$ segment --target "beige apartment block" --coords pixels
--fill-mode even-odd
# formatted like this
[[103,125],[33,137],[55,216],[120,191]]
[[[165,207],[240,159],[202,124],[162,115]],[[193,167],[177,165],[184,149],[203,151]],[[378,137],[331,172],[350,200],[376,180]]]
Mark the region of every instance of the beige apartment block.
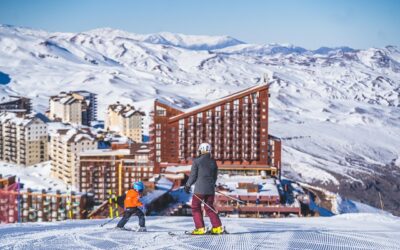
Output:
[[78,187],[79,183],[78,182],[80,174],[78,170],[79,164],[79,154],[88,150],[93,150],[97,149],[97,143],[96,136],[92,134],[89,128],[73,128],[69,129],[60,129],[56,132],[50,135],[51,138],[50,143],[51,171],[53,176],[65,182],[66,184]]
[[137,110],[132,106],[128,104],[124,105],[118,102],[115,104],[109,105],[107,112],[107,115],[105,123],[105,128],[109,130],[114,131],[131,139],[138,143],[142,142],[143,128],[143,121],[145,114],[144,112]]
[[90,125],[90,122],[96,120],[97,116],[97,99],[95,94],[85,91],[74,91],[70,92],[62,92],[58,95],[50,97],[49,106],[48,117],[53,120],[74,124],[81,125]]
[[46,123],[39,118],[32,115],[28,115],[18,116],[17,114],[4,112],[0,114],[0,160],[27,166],[46,161],[48,160],[48,151],[47,147],[48,143],[48,129]]

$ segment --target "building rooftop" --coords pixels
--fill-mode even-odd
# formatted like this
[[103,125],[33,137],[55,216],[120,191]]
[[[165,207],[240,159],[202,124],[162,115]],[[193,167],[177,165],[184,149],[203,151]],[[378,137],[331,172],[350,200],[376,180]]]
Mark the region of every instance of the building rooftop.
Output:
[[[97,95],[87,91],[71,91],[69,92],[60,92],[59,95],[55,95],[50,97],[50,99],[54,101],[59,102],[62,104],[71,104],[77,101],[81,101],[95,95]],[[87,99],[87,103],[89,104],[89,102]]]
[[133,143],[129,146],[131,147],[133,152],[136,154],[145,154],[150,152],[150,145],[146,143]]
[[134,115],[139,116],[145,116],[145,113],[141,111],[135,109],[135,107],[129,104],[125,105],[118,102],[115,104],[113,104],[109,105],[108,109],[118,113],[120,115],[126,118],[128,118]]
[[109,156],[126,155],[130,155],[131,153],[129,149],[119,149],[115,150],[109,149],[98,149],[96,150],[91,150],[85,151],[80,153],[80,156]]
[[17,113],[9,112],[1,112],[0,115],[0,123],[4,123],[8,122],[17,125],[22,126],[26,126],[35,120],[39,120],[43,122],[45,122],[44,121],[34,115],[26,115],[21,117],[16,114]]
[[165,172],[170,173],[183,173],[190,172],[191,170],[191,165],[184,165],[182,166],[168,166],[165,170]]
[[[227,187],[230,191],[222,191],[222,192],[233,196],[237,195],[256,196],[261,196],[259,195],[268,196],[279,196],[279,192],[277,186],[277,180],[272,178],[263,179],[261,176],[238,176],[220,175],[217,181],[217,185]],[[250,192],[246,189],[242,188],[239,188],[239,183],[247,183],[254,184],[258,186],[258,192]]]
[[198,112],[198,110],[207,108],[212,108],[216,106],[218,106],[226,102],[227,100],[232,99],[240,98],[242,96],[248,95],[248,94],[265,88],[265,89],[269,87],[269,85],[264,83],[263,84],[257,85],[243,90],[227,96],[223,97],[211,102],[208,102],[204,104],[198,105],[188,109],[182,110],[184,113],[174,116],[169,119],[174,120],[175,120],[192,115]]
[[60,129],[56,129],[52,128],[51,136],[60,136],[62,141],[68,143],[72,142],[77,143],[83,140],[87,140],[92,141],[96,140],[96,135],[94,135],[89,127],[78,127],[80,128],[74,127],[70,127],[66,126],[65,128],[61,127]]
[[19,96],[4,96],[0,98],[0,104],[3,104],[16,101],[18,100],[25,99],[25,100],[30,99],[25,97]]

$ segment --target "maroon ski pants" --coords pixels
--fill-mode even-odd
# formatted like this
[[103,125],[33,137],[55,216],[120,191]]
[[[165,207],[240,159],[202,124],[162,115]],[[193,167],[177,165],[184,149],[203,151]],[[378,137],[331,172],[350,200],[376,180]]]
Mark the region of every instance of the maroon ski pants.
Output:
[[201,199],[202,200],[208,205],[204,205],[204,208],[208,217],[209,217],[212,225],[212,227],[217,227],[221,226],[221,222],[219,216],[215,212],[211,210],[208,206],[215,210],[214,205],[213,207],[214,199],[214,195],[210,195],[194,194],[192,198],[192,214],[195,225],[196,228],[200,228],[204,227],[204,222],[202,212],[202,203]]

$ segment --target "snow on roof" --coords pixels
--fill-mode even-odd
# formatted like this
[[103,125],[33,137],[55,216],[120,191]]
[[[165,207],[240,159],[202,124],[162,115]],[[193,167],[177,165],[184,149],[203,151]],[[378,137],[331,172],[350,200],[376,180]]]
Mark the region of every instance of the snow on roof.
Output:
[[[242,195],[257,196],[261,195],[272,196],[279,196],[276,180],[271,178],[264,179],[260,176],[238,176],[220,175],[217,180],[217,184],[222,185],[226,185],[231,191],[227,193],[230,195]],[[238,183],[250,183],[255,184],[259,186],[259,192],[248,192],[247,189],[238,189]]]
[[89,92],[90,91],[82,90],[77,90],[79,91],[74,91],[71,93],[75,93],[85,97],[89,97],[93,95],[97,95],[97,94]]
[[1,104],[11,102],[16,101],[20,99],[22,99],[22,97],[16,96],[3,96],[0,100],[0,102]]
[[80,153],[80,156],[107,156],[124,155],[130,155],[130,150],[128,149],[120,149],[116,150],[106,149],[99,149],[95,150],[88,150]]
[[77,134],[74,139],[74,142],[78,142],[82,140],[87,139],[93,141],[94,139],[91,135],[87,134]]
[[190,172],[191,168],[191,165],[186,165],[182,166],[170,166],[165,169],[166,172],[175,173]]
[[70,124],[59,122],[49,122],[48,124],[47,122],[49,134],[52,135],[56,135],[58,131],[58,130],[65,129],[70,129],[74,127]]
[[134,114],[135,110],[129,110],[128,112],[124,113],[124,117],[129,117]]
[[164,99],[163,97],[162,99],[160,98],[158,99],[156,99],[154,100],[160,103],[168,106],[180,111],[182,111],[182,108],[176,105],[176,104]]
[[52,136],[60,136],[62,141],[67,142],[74,142],[76,143],[81,141],[82,140],[88,140],[93,141],[96,139],[89,128],[79,128],[71,127],[73,128],[59,129],[52,133]]
[[256,85],[254,86],[232,94],[218,99],[211,102],[204,103],[204,104],[197,105],[191,108],[186,109],[182,110],[186,113],[182,114],[180,114],[172,117],[169,119],[173,119],[180,116],[185,115],[185,114],[196,110],[199,109],[216,104],[216,103],[221,102],[228,99],[233,98],[242,94],[245,92],[251,92],[251,91],[259,88],[265,86],[269,86],[264,83],[262,84]]
[[164,177],[162,177],[155,183],[156,188],[155,190],[148,193],[143,197],[140,199],[142,203],[146,204],[146,205],[150,204],[171,190],[173,186],[173,184],[171,181]]
[[86,91],[71,91],[67,93],[65,92],[60,92],[60,94],[55,96],[53,96],[49,97],[53,100],[62,104],[70,104],[76,101],[80,101],[83,99],[85,99],[87,104],[90,104],[90,100],[88,98],[93,95],[97,95],[96,94]]
[[42,120],[38,118],[33,116],[26,117],[18,117],[16,113],[8,112],[4,112],[0,113],[0,123],[4,123],[9,122],[13,124],[21,126],[25,126],[35,120],[39,120],[42,121]]
[[133,115],[137,115],[144,116],[145,114],[144,112],[137,110],[136,110],[134,106],[129,104],[125,105],[118,102],[116,104],[112,104],[108,106],[108,110],[109,109],[117,113],[122,116],[122,117],[127,118],[131,117]]
[[[30,166],[23,166],[11,163],[0,162],[0,172],[3,176],[10,175],[16,175],[24,185],[24,189],[30,188],[34,192],[44,189],[48,191],[46,192],[59,190],[63,192],[67,190],[67,185],[62,181],[56,178],[51,175],[51,162],[47,161]],[[72,188],[75,192],[75,187],[69,187]]]

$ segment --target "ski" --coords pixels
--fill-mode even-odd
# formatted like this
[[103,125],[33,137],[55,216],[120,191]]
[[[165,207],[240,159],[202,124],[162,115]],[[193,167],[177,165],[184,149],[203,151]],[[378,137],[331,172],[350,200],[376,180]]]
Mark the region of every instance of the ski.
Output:
[[125,227],[121,228],[115,227],[114,228],[110,228],[108,229],[115,230],[127,231],[140,233],[149,232],[147,231],[141,231],[143,232],[137,231],[139,229],[135,228]]
[[[188,231],[183,231],[183,234],[182,235],[199,236],[205,236],[209,235],[216,236],[221,235],[228,234],[230,233],[225,230],[222,234],[213,234],[209,231],[208,231],[204,234],[192,234],[192,232]],[[168,234],[172,236],[176,236],[180,235],[180,233],[169,231]]]

